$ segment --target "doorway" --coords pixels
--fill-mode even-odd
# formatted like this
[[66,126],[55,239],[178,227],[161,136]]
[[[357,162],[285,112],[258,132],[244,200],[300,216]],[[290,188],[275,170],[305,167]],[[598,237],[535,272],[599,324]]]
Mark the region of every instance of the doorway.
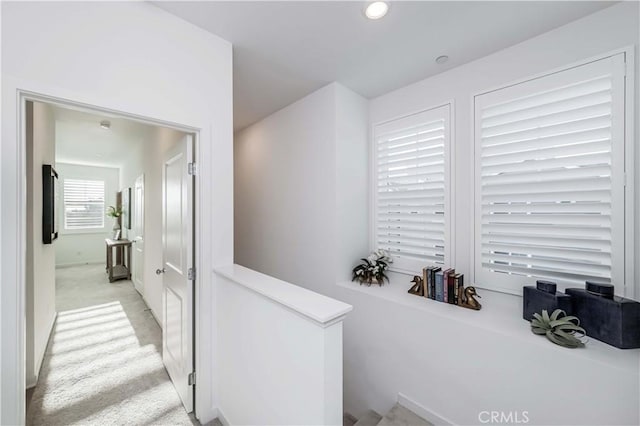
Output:
[[[39,219],[38,196],[29,197],[27,220],[27,250],[33,253],[43,249],[54,253],[54,271],[49,270],[51,263],[41,264],[36,255],[27,267],[27,304],[41,295],[41,275],[55,276],[53,298],[49,292],[30,308],[33,314],[42,305],[54,306],[50,329],[39,320],[28,322],[27,343],[27,371],[33,370],[34,385],[26,421],[34,423],[105,422],[120,423],[129,406],[128,422],[138,413],[157,422],[181,423],[192,420],[185,414],[193,411],[194,385],[189,376],[193,371],[194,318],[193,299],[195,280],[193,235],[195,231],[193,212],[195,182],[193,172],[195,135],[189,130],[166,127],[107,112],[52,103],[28,101],[26,127],[30,190],[39,186],[38,163],[52,165],[59,176],[55,210],[59,229],[58,238],[47,244],[38,239]],[[105,258],[106,240],[116,241],[119,246],[131,246],[132,255],[117,247],[112,256],[114,264],[129,271],[123,278],[109,283]],[[97,135],[116,133],[117,128],[129,129],[125,143],[104,150],[109,140]],[[185,295],[178,304],[167,302],[167,295],[175,293],[177,285]],[[31,338],[47,349],[42,355],[29,349]],[[174,198],[176,178],[184,186],[178,193],[189,195],[183,200]],[[166,358],[167,348],[181,355],[180,362]],[[174,273],[170,279],[154,271],[168,268]],[[33,157],[43,145],[49,157]],[[53,159],[47,140],[55,144]],[[179,252],[181,264],[170,260]],[[186,154],[175,159],[176,148]],[[114,218],[105,215],[111,205]],[[176,239],[176,222],[182,234]]]

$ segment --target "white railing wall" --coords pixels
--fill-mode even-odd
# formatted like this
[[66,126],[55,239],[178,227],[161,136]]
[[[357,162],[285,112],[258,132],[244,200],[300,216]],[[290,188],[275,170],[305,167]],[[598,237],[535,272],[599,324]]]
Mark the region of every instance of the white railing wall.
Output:
[[215,269],[218,276],[216,292],[217,344],[217,370],[218,407],[221,420],[229,425],[341,425],[343,420],[342,393],[343,386],[342,367],[342,321],[352,306],[238,265],[231,265]]

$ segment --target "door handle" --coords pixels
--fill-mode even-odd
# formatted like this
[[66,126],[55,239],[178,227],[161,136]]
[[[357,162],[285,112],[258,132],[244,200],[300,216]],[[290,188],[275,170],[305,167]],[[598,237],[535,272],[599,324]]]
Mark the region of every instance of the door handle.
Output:
[[156,269],[156,274],[158,275],[162,274],[166,272],[166,269],[164,268],[160,269]]

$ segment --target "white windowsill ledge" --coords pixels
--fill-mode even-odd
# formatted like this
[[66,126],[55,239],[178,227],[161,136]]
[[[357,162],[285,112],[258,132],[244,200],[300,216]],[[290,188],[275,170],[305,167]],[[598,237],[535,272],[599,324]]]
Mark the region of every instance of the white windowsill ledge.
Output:
[[216,273],[265,297],[325,327],[342,319],[346,314],[352,310],[352,306],[304,288],[258,272],[242,266],[236,264],[219,267],[214,269]]
[[588,339],[585,348],[571,349],[559,347],[550,342],[543,336],[534,335],[530,330],[530,324],[522,318],[522,297],[481,289],[477,289],[481,298],[477,300],[482,304],[482,310],[476,311],[410,294],[407,290],[413,285],[410,281],[412,276],[399,273],[388,272],[390,282],[381,287],[376,284],[369,286],[355,282],[337,282],[338,286],[357,292],[419,310],[454,321],[460,322],[469,327],[478,328],[521,340],[526,344],[544,345],[550,349],[561,353],[584,357],[618,367],[622,369],[637,369],[640,358],[640,349],[618,349],[594,339]]

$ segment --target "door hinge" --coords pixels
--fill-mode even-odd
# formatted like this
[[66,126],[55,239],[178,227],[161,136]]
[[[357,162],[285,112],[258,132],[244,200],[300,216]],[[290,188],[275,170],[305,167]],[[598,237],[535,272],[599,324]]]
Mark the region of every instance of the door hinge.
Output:
[[191,162],[189,163],[188,164],[188,174],[191,175],[196,175],[197,171],[197,168],[196,163],[192,162]]
[[189,268],[188,271],[188,280],[194,281],[196,278],[196,272],[195,268]]
[[196,375],[195,371],[188,375],[188,385],[191,386],[195,385],[196,383]]

